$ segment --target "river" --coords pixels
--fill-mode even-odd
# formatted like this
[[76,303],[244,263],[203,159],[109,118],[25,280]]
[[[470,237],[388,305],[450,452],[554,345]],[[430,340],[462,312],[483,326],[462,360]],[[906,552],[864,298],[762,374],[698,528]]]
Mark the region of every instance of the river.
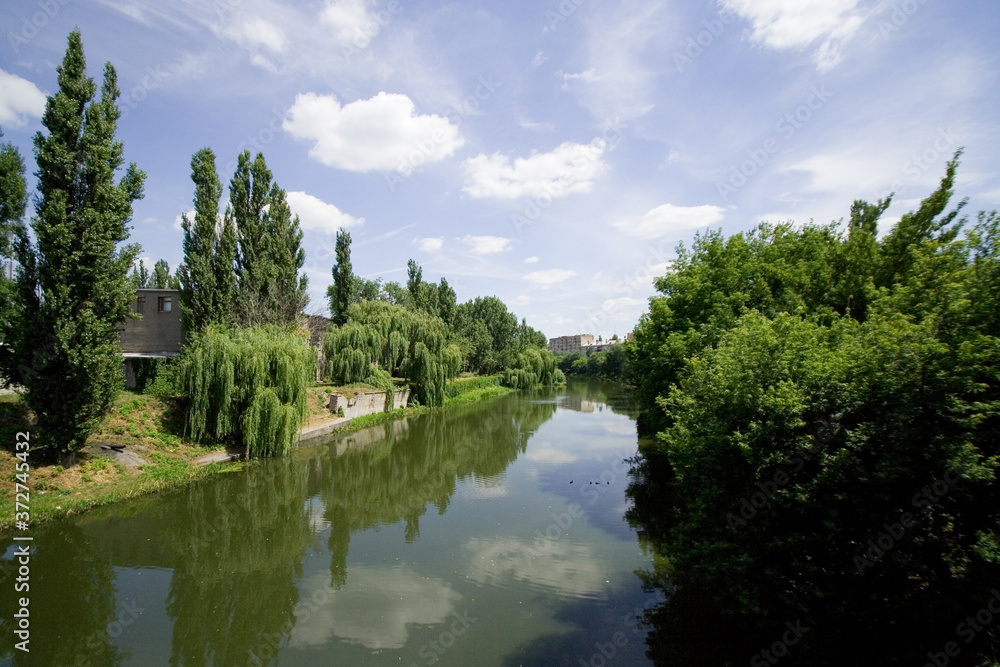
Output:
[[[636,618],[662,598],[644,591],[635,571],[651,566],[624,517],[630,458],[637,450],[636,425],[627,390],[611,383],[572,380],[566,388],[517,394],[477,404],[440,410],[309,444],[283,459],[264,460],[168,494],[149,496],[35,528],[31,565],[31,654],[15,651],[9,626],[4,627],[1,664],[64,665],[478,665],[646,665],[646,630]],[[0,585],[4,609],[15,608],[13,585]],[[6,536],[4,558],[13,558],[14,543]]]

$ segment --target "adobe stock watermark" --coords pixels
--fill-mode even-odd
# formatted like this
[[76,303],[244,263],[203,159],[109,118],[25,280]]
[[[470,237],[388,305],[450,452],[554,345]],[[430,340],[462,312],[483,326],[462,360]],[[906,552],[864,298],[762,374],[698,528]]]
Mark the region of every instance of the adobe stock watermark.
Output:
[[[326,580],[323,585],[312,592],[309,598],[298,603],[293,611],[297,623],[304,623],[313,614],[330,602],[335,591],[330,581]],[[279,632],[272,632],[260,639],[261,643],[250,650],[250,660],[252,665],[268,665],[276,659],[285,635]]]
[[163,70],[160,65],[147,66],[145,70],[146,74],[141,80],[126,93],[120,96],[117,102],[121,113],[119,120],[124,120],[132,110],[136,109],[146,99],[150,92],[158,88],[163,81],[170,77],[170,72]]
[[[412,150],[399,156],[398,165],[394,171],[383,173],[389,190],[393,193],[418,168],[428,163],[442,144],[450,142],[452,138],[442,129],[436,129],[428,136],[414,142]],[[467,119],[479,109],[480,105],[489,99],[503,85],[491,74],[479,77],[474,91],[459,103],[453,105],[452,111],[445,116],[449,124],[457,128]]]
[[884,198],[891,194],[898,195],[906,191],[908,187],[918,182],[921,177],[930,169],[938,170],[941,159],[950,159],[957,147],[961,139],[952,126],[944,128],[939,128],[923,149],[911,156],[900,168],[901,177],[895,179],[887,190],[883,190],[876,198]]
[[46,28],[49,24],[71,0],[40,0],[36,3],[39,10],[29,16],[25,14],[22,19],[19,32],[8,31],[7,35],[8,41],[13,49],[15,54],[19,54],[21,46],[25,45]]
[[236,148],[233,159],[226,163],[222,176],[228,177],[235,173],[238,162],[238,156],[245,150],[251,150],[251,154],[262,153],[265,146],[271,143],[282,129],[282,124],[286,115],[284,111],[272,107],[270,119],[254,133],[247,136]]
[[549,31],[556,31],[561,23],[565,23],[579,8],[587,0],[562,0],[558,5],[555,10],[546,10],[545,15]]
[[693,64],[723,33],[727,26],[735,22],[739,18],[730,6],[725,6],[719,10],[713,19],[702,21],[704,29],[693,35],[689,35],[684,49],[673,52],[672,58],[678,72],[682,74],[686,67]]
[[[618,630],[613,633],[603,641],[594,642],[594,652],[586,659],[581,657],[578,663],[579,667],[604,667],[610,663],[631,640],[626,631]],[[622,624],[633,636],[638,634],[640,625],[647,612],[661,605],[668,603],[679,588],[670,582],[662,589],[665,594],[665,599],[649,598],[642,607],[635,607],[623,617]]]
[[404,8],[399,0],[390,0],[386,8],[375,13],[364,25],[359,27],[358,31],[351,43],[343,45],[342,53],[349,64],[354,56],[358,56],[369,47],[373,39],[392,22],[393,18],[401,13]]
[[101,648],[109,638],[113,640],[123,635],[126,630],[134,623],[146,609],[138,607],[131,601],[126,601],[114,620],[108,623],[103,630],[92,634],[79,646],[80,654],[84,656],[99,654]]
[[810,93],[804,102],[778,119],[774,125],[774,132],[759,147],[746,150],[748,158],[739,164],[731,167],[729,171],[729,177],[716,183],[717,190],[722,201],[727,202],[730,196],[746,185],[753,176],[776,154],[781,150],[782,142],[787,142],[822,109],[834,94],[828,91],[825,84],[810,87]]
[[573,330],[579,333],[597,334],[606,323],[614,316],[628,307],[628,300],[633,297],[639,285],[650,286],[654,278],[663,275],[665,266],[669,267],[672,261],[672,252],[662,243],[656,247],[649,247],[647,256],[644,262],[615,282],[614,293],[622,296],[618,298],[608,299],[602,302],[601,307],[590,311],[586,318],[576,324]]
[[[976,614],[968,616],[956,626],[955,634],[964,640],[966,645],[971,644],[979,634],[985,631],[994,621],[996,616],[1000,615],[1000,590],[994,588],[989,592],[993,595]],[[958,657],[963,649],[956,641],[948,641],[940,652],[927,652],[929,661],[923,667],[945,667],[950,663],[952,658]]]
[[[883,523],[884,532],[867,541],[868,548],[863,555],[854,555],[853,562],[860,576],[864,576],[866,569],[872,567],[886,556],[902,539],[908,530],[916,525],[916,516],[913,512],[903,511],[895,523]],[[960,469],[952,468],[945,472],[942,478],[924,487],[911,498],[911,505],[916,509],[927,509],[938,503],[962,478]]]
[[752,667],[765,667],[776,664],[784,657],[790,655],[790,649],[798,643],[810,628],[803,626],[801,620],[794,622],[786,622],[786,629],[780,639],[776,640],[770,647],[762,650],[753,656],[750,661]]
[[780,468],[774,472],[770,479],[758,480],[756,484],[759,490],[749,496],[741,499],[738,513],[729,512],[725,518],[728,525],[734,534],[744,527],[764,509],[779,490],[791,482],[795,475],[803,469],[806,463],[819,455],[840,431],[840,425],[824,420],[819,420],[824,431],[814,436],[810,447],[797,449],[795,453],[787,458],[784,465],[793,469],[790,471]]
[[922,5],[926,4],[927,0],[904,0],[901,2],[892,2],[886,3],[892,10],[887,19],[880,19],[878,27],[883,40],[888,40],[890,35],[896,32],[906,24],[912,16],[918,12]]
[[[447,629],[440,632],[436,639],[425,642],[418,650],[418,656],[426,662],[422,664],[431,665],[437,662],[478,620],[470,615],[469,610],[460,613],[452,612],[453,619]],[[417,663],[411,663],[408,667],[419,667]]]
[[[560,172],[550,184],[543,185],[544,191],[540,194],[526,197],[519,211],[511,215],[511,221],[517,233],[521,234],[525,227],[536,223],[542,215],[552,204],[554,200],[566,195],[566,188],[574,182],[569,168]],[[600,135],[584,146],[584,150],[571,161],[570,166],[576,169],[581,169],[602,157],[609,147],[613,147],[621,137],[626,126],[617,119],[605,122]]]

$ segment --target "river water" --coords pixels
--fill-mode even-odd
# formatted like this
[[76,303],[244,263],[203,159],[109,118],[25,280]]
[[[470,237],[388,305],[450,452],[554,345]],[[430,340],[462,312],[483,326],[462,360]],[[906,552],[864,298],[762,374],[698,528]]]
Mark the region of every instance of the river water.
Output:
[[[629,464],[637,448],[635,420],[627,392],[616,384],[573,380],[566,388],[515,395],[410,418],[302,447],[286,458],[262,461],[175,492],[143,498],[35,528],[31,578],[31,654],[17,653],[5,618],[0,664],[75,665],[526,665],[646,665],[646,631],[636,618],[661,598],[644,591],[635,571],[651,566],[624,517]],[[14,609],[14,587],[6,580],[0,588],[3,609]],[[3,538],[4,558],[13,558],[13,542]]]

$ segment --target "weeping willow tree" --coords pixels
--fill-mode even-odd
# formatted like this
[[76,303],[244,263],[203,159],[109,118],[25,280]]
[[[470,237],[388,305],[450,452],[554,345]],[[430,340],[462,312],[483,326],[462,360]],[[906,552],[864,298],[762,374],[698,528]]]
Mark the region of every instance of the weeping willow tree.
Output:
[[188,345],[181,360],[181,379],[183,392],[188,400],[187,431],[196,440],[210,439],[246,447],[248,456],[269,456],[286,453],[294,443],[307,409],[307,389],[314,375],[315,356],[305,340],[295,332],[275,327],[268,327],[231,330],[211,325]]
[[548,386],[562,384],[566,381],[562,371],[557,367],[554,355],[547,349],[534,347],[530,347],[517,354],[513,364],[500,373],[500,381],[503,385],[517,389],[527,389],[539,386]]
[[409,381],[419,402],[426,405],[442,405],[446,381],[455,376],[461,368],[463,356],[459,346],[447,343],[447,326],[439,317],[380,301],[362,301],[350,305],[348,312],[348,321],[344,326],[330,330],[324,340],[324,350],[327,361],[327,373],[330,380],[340,384],[363,383],[380,388],[386,383],[386,377],[404,377]]

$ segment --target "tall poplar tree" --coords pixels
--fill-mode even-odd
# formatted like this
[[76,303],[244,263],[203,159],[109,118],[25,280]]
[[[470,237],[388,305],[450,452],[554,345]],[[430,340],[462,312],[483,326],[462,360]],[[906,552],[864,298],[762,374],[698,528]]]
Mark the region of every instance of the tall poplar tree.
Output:
[[332,270],[333,283],[328,289],[329,304],[332,320],[338,326],[344,325],[347,320],[347,313],[351,300],[353,288],[353,279],[350,252],[351,237],[349,232],[340,227],[336,236],[336,257],[337,261]]
[[132,162],[118,182],[114,177],[123,164],[123,144],[114,138],[120,112],[115,102],[119,94],[115,69],[106,63],[99,100],[94,100],[96,85],[87,75],[80,33],[76,29],[68,35],[68,47],[58,73],[59,92],[48,98],[42,122],[48,133],[37,132],[34,142],[39,194],[31,224],[36,242],[21,232],[16,253],[20,264],[14,300],[21,316],[5,324],[3,365],[11,380],[24,386],[24,398],[36,416],[42,443],[66,454],[79,449],[107,412],[123,380],[118,325],[127,318],[133,293],[128,274],[139,248],[133,244],[119,246],[128,239],[133,202],[142,197],[145,174]]
[[[211,323],[222,323],[228,321],[232,307],[232,286],[233,256],[220,251],[224,230],[218,223],[219,200],[222,194],[222,185],[216,170],[214,152],[209,148],[202,148],[192,156],[191,164],[195,193],[194,200],[195,210],[194,221],[185,214],[182,218],[184,261],[178,271],[180,282],[180,295],[182,323],[186,332],[198,332]],[[227,285],[225,275],[230,276]]]
[[272,175],[261,152],[252,161],[249,150],[238,155],[237,167],[230,184],[230,203],[226,212],[226,224],[231,224],[235,238],[236,252],[235,263],[236,277],[234,307],[237,323],[244,327],[270,323],[288,323],[294,321],[306,303],[306,279],[298,275],[305,258],[301,245],[302,236],[298,216],[292,216],[286,200],[285,192],[272,182]]

